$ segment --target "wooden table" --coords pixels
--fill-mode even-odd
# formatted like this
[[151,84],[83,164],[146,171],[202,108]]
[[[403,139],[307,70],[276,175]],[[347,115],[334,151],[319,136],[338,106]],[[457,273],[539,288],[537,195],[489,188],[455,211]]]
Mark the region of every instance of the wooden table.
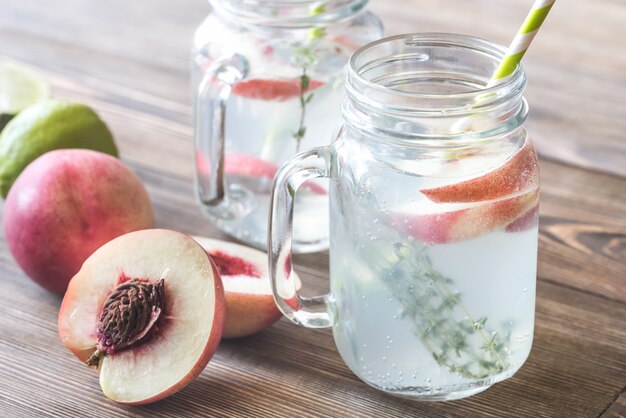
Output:
[[[62,346],[56,334],[56,315],[61,300],[39,288],[26,278],[10,257],[5,240],[0,239],[0,269],[2,293],[0,304],[0,417],[45,416],[430,416],[532,416],[581,417],[626,415],[626,33],[626,4],[616,0],[572,0],[558,2],[525,62],[530,81],[527,93],[532,113],[529,125],[542,158],[542,205],[535,343],[529,360],[514,377],[473,398],[449,403],[421,403],[389,397],[370,388],[353,376],[338,356],[329,331],[304,330],[284,320],[261,334],[237,341],[224,341],[206,370],[185,390],[161,402],[144,407],[129,408],[116,405],[102,396],[95,373],[80,364]],[[193,30],[209,10],[205,0],[123,0],[89,1],[4,0],[0,9],[0,55],[33,65],[49,79],[58,97],[87,102],[97,110],[114,131],[124,159],[144,180],[155,205],[158,226],[214,237],[221,236],[203,217],[194,201],[191,183],[191,113],[188,80],[188,48]],[[441,31],[468,33],[507,43],[532,1],[446,0],[372,0],[372,9],[382,16],[389,34],[414,31]],[[296,265],[308,287],[321,292],[327,285],[327,253],[296,257]]]

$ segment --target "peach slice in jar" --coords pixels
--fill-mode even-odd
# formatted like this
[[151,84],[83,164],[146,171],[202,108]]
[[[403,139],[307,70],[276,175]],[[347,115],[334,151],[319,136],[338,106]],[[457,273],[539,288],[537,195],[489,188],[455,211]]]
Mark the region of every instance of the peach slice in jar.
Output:
[[524,194],[494,201],[475,204],[467,207],[438,212],[434,211],[427,213],[414,213],[410,209],[398,211],[393,219],[396,227],[412,237],[429,244],[443,244],[457,242],[474,238],[507,226],[524,217],[528,212],[532,212],[537,207],[538,195],[538,190],[534,189]]
[[[247,154],[234,152],[227,152],[224,157],[224,172],[230,175],[264,179],[270,184],[279,168],[277,164]],[[318,195],[326,195],[327,191],[324,187],[311,181],[306,181],[302,187],[303,191]],[[207,158],[201,154],[196,154],[196,164],[199,171],[203,173],[209,173],[210,169],[210,164]]]
[[[256,249],[225,241],[196,236],[192,237],[203,247],[212,258],[221,276],[224,287],[227,310],[226,322],[224,327],[223,338],[237,338],[254,334],[270,326],[281,318],[281,314],[274,300],[268,272],[268,263],[267,254]],[[300,280],[294,272],[292,277],[298,289],[301,285]]]
[[538,184],[538,162],[535,150],[530,140],[526,140],[523,146],[518,150],[502,165],[481,176],[445,186],[421,190],[421,193],[434,202],[442,203],[461,202],[477,202],[497,199],[506,196],[510,196],[528,190],[532,184]]
[[122,404],[144,404],[156,401],[172,394],[183,388],[203,370],[215,351],[221,338],[226,312],[223,290],[218,271],[204,250],[190,237],[174,231],[153,229],[129,233],[107,243],[91,255],[71,281],[62,303],[58,320],[58,331],[64,345],[80,359],[98,368],[102,390],[108,398]]
[[[232,89],[232,94],[241,97],[252,99],[267,101],[283,101],[299,97],[301,93],[301,79],[273,79],[253,78],[243,80],[235,84]],[[324,85],[324,82],[316,80],[310,80],[305,93],[311,92]]]

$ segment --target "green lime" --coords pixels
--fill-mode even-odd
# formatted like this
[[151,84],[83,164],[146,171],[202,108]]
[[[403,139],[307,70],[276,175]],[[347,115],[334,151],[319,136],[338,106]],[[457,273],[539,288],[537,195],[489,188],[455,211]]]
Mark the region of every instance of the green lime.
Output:
[[46,152],[57,149],[76,148],[90,149],[106,153],[118,157],[118,151],[111,133],[105,124],[92,109],[82,104],[49,99],[34,104],[22,111],[10,121],[0,135],[0,194],[5,198],[10,188],[17,177],[28,164]]
[[25,108],[41,100],[48,98],[50,94],[50,89],[48,85],[38,74],[26,67],[16,64],[8,62],[0,62],[0,132],[10,119]]

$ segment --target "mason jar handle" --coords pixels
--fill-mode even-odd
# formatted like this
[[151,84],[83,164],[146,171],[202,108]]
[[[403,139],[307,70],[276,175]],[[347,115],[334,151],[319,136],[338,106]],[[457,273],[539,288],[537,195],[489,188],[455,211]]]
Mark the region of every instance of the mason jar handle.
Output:
[[334,319],[334,313],[332,297],[328,294],[314,297],[301,297],[298,292],[297,283],[294,279],[291,260],[292,256],[292,241],[293,215],[295,196],[298,188],[307,181],[315,178],[330,177],[330,147],[317,147],[296,155],[282,166],[275,176],[271,197],[268,241],[269,259],[269,270],[274,298],[281,312],[295,323],[312,328],[320,328],[332,326]]
[[250,68],[247,59],[241,55],[235,54],[231,56],[215,61],[204,73],[198,89],[195,95],[194,118],[194,148],[197,196],[202,204],[210,206],[218,206],[225,198],[224,169],[224,156],[226,104],[231,93],[232,86],[246,77]]

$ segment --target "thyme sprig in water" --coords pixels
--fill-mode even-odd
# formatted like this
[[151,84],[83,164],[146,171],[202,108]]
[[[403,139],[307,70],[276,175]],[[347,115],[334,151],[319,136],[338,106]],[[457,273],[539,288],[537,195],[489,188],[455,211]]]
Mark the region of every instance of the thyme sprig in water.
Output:
[[[314,27],[309,30],[307,44],[294,50],[294,55],[297,61],[301,66],[301,76],[299,77],[300,89],[299,101],[300,107],[300,115],[298,129],[292,134],[296,142],[296,152],[300,151],[301,142],[306,134],[305,118],[307,105],[312,101],[314,94],[312,93],[306,94],[310,85],[310,78],[307,74],[307,69],[311,68],[320,60],[314,48],[315,43],[326,36],[326,29],[323,27]],[[326,9],[325,3],[320,3],[311,8],[309,15],[316,16],[324,13]]]
[[310,103],[314,95],[315,94],[311,93],[307,95],[306,92],[308,90],[310,83],[310,79],[306,73],[306,67],[302,67],[302,74],[300,77],[300,94],[299,98],[300,106],[300,113],[299,126],[297,131],[293,135],[296,140],[296,152],[299,152],[300,148],[300,144],[306,133],[305,121],[306,111],[306,107],[308,103]]
[[[416,334],[431,353],[436,362],[450,371],[471,379],[483,379],[500,373],[508,368],[507,355],[504,342],[509,340],[511,334],[503,335],[494,330],[486,317],[478,318],[472,315],[462,301],[462,295],[454,289],[454,281],[438,272],[433,265],[423,244],[403,235],[393,224],[381,222],[377,224],[379,236],[385,236],[384,244],[378,245],[369,244],[360,248],[367,253],[361,255],[371,267],[373,275],[382,279],[394,300],[399,303],[401,316],[409,319],[412,323]],[[363,210],[371,211],[379,206],[377,200],[368,192]],[[397,243],[390,247],[389,242]]]

